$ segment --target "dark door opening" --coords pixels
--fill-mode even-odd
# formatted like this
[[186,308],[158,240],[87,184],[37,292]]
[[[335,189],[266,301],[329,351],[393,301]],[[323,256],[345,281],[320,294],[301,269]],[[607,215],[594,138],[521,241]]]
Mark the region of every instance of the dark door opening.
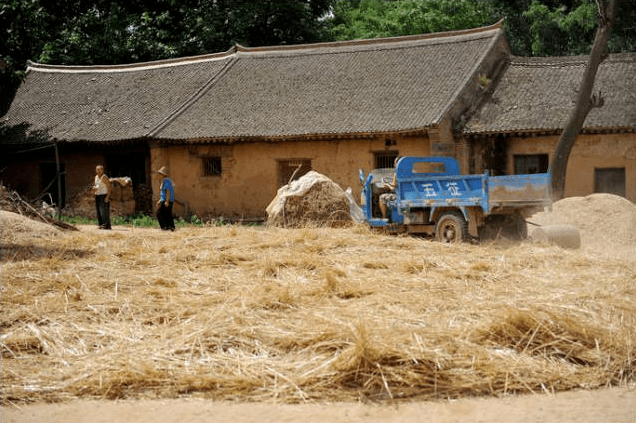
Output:
[[65,169],[64,164],[60,164],[60,169],[61,193],[58,192],[57,168],[56,163],[40,163],[40,198],[48,204],[58,206],[62,209],[65,205],[66,194],[65,179]]
[[127,176],[131,178],[134,186],[145,184],[147,180],[146,157],[145,153],[137,152],[139,153],[117,154],[109,154],[106,158],[106,170],[109,177],[125,177]]
[[148,153],[138,151],[118,154],[114,153],[106,154],[106,172],[110,178],[123,177],[131,177],[135,201],[135,212],[138,214],[144,214],[151,215],[153,210],[152,201],[152,189],[150,185],[149,174],[149,166],[150,159]]
[[503,136],[499,135],[488,140],[484,153],[484,164],[485,168],[492,176],[502,175],[506,175],[507,147],[507,140]]

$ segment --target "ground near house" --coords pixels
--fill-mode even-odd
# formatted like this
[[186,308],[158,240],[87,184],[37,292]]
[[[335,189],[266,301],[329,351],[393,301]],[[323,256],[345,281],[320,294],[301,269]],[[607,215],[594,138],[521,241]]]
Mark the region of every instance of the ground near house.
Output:
[[[3,421],[104,421],[170,421],[360,421],[421,421],[430,414],[440,421],[512,421],[578,421],[634,421],[636,302],[636,240],[629,235],[636,208],[611,196],[592,200],[611,203],[614,229],[592,238],[582,233],[582,248],[570,251],[550,244],[496,242],[478,245],[445,245],[418,238],[380,235],[355,224],[346,228],[283,228],[230,226],[182,229],[174,233],[128,227],[103,232],[89,226],[72,233],[7,212],[0,212],[2,232],[2,347],[1,394]],[[583,200],[574,206],[595,229],[609,219],[585,209]]]

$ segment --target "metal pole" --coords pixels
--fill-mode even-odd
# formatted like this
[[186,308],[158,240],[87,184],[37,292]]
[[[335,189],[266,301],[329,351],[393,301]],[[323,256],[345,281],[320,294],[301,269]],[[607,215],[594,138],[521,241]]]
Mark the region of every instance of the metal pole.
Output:
[[57,190],[58,192],[56,206],[57,215],[60,216],[61,212],[62,192],[61,178],[60,163],[57,142],[54,142],[56,165]]

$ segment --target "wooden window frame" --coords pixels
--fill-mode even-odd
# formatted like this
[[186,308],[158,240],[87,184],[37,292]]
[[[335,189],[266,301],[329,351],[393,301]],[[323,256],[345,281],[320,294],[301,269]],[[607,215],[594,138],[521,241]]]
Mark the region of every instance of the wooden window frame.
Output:
[[[538,153],[540,154],[517,154],[513,155],[513,160],[514,174],[521,174],[544,173],[548,173],[549,163],[549,154]],[[533,166],[537,169],[534,171],[530,171],[530,165],[526,162],[535,161],[537,162]],[[524,162],[526,163],[519,163]]]
[[222,157],[216,156],[212,157],[202,157],[202,166],[203,176],[208,177],[217,177],[222,175]]

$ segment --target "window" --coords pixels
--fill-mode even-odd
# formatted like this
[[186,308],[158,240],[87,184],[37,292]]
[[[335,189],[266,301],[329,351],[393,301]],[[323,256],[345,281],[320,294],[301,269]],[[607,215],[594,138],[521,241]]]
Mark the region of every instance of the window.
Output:
[[547,154],[538,154],[534,155],[514,155],[514,174],[527,174],[544,173],[548,172],[549,159]]
[[444,163],[436,162],[417,162],[413,164],[413,173],[446,173],[446,168]]
[[395,161],[399,155],[399,151],[390,150],[392,151],[384,151],[375,153],[375,169],[395,168]]
[[222,161],[221,157],[202,157],[203,167],[203,176],[217,176],[222,174]]
[[289,160],[279,160],[279,187],[286,185],[292,180],[296,180],[303,176],[311,170],[311,159],[291,159]]
[[594,192],[599,193],[608,193],[618,195],[624,197],[626,195],[625,168],[596,168],[594,175]]

